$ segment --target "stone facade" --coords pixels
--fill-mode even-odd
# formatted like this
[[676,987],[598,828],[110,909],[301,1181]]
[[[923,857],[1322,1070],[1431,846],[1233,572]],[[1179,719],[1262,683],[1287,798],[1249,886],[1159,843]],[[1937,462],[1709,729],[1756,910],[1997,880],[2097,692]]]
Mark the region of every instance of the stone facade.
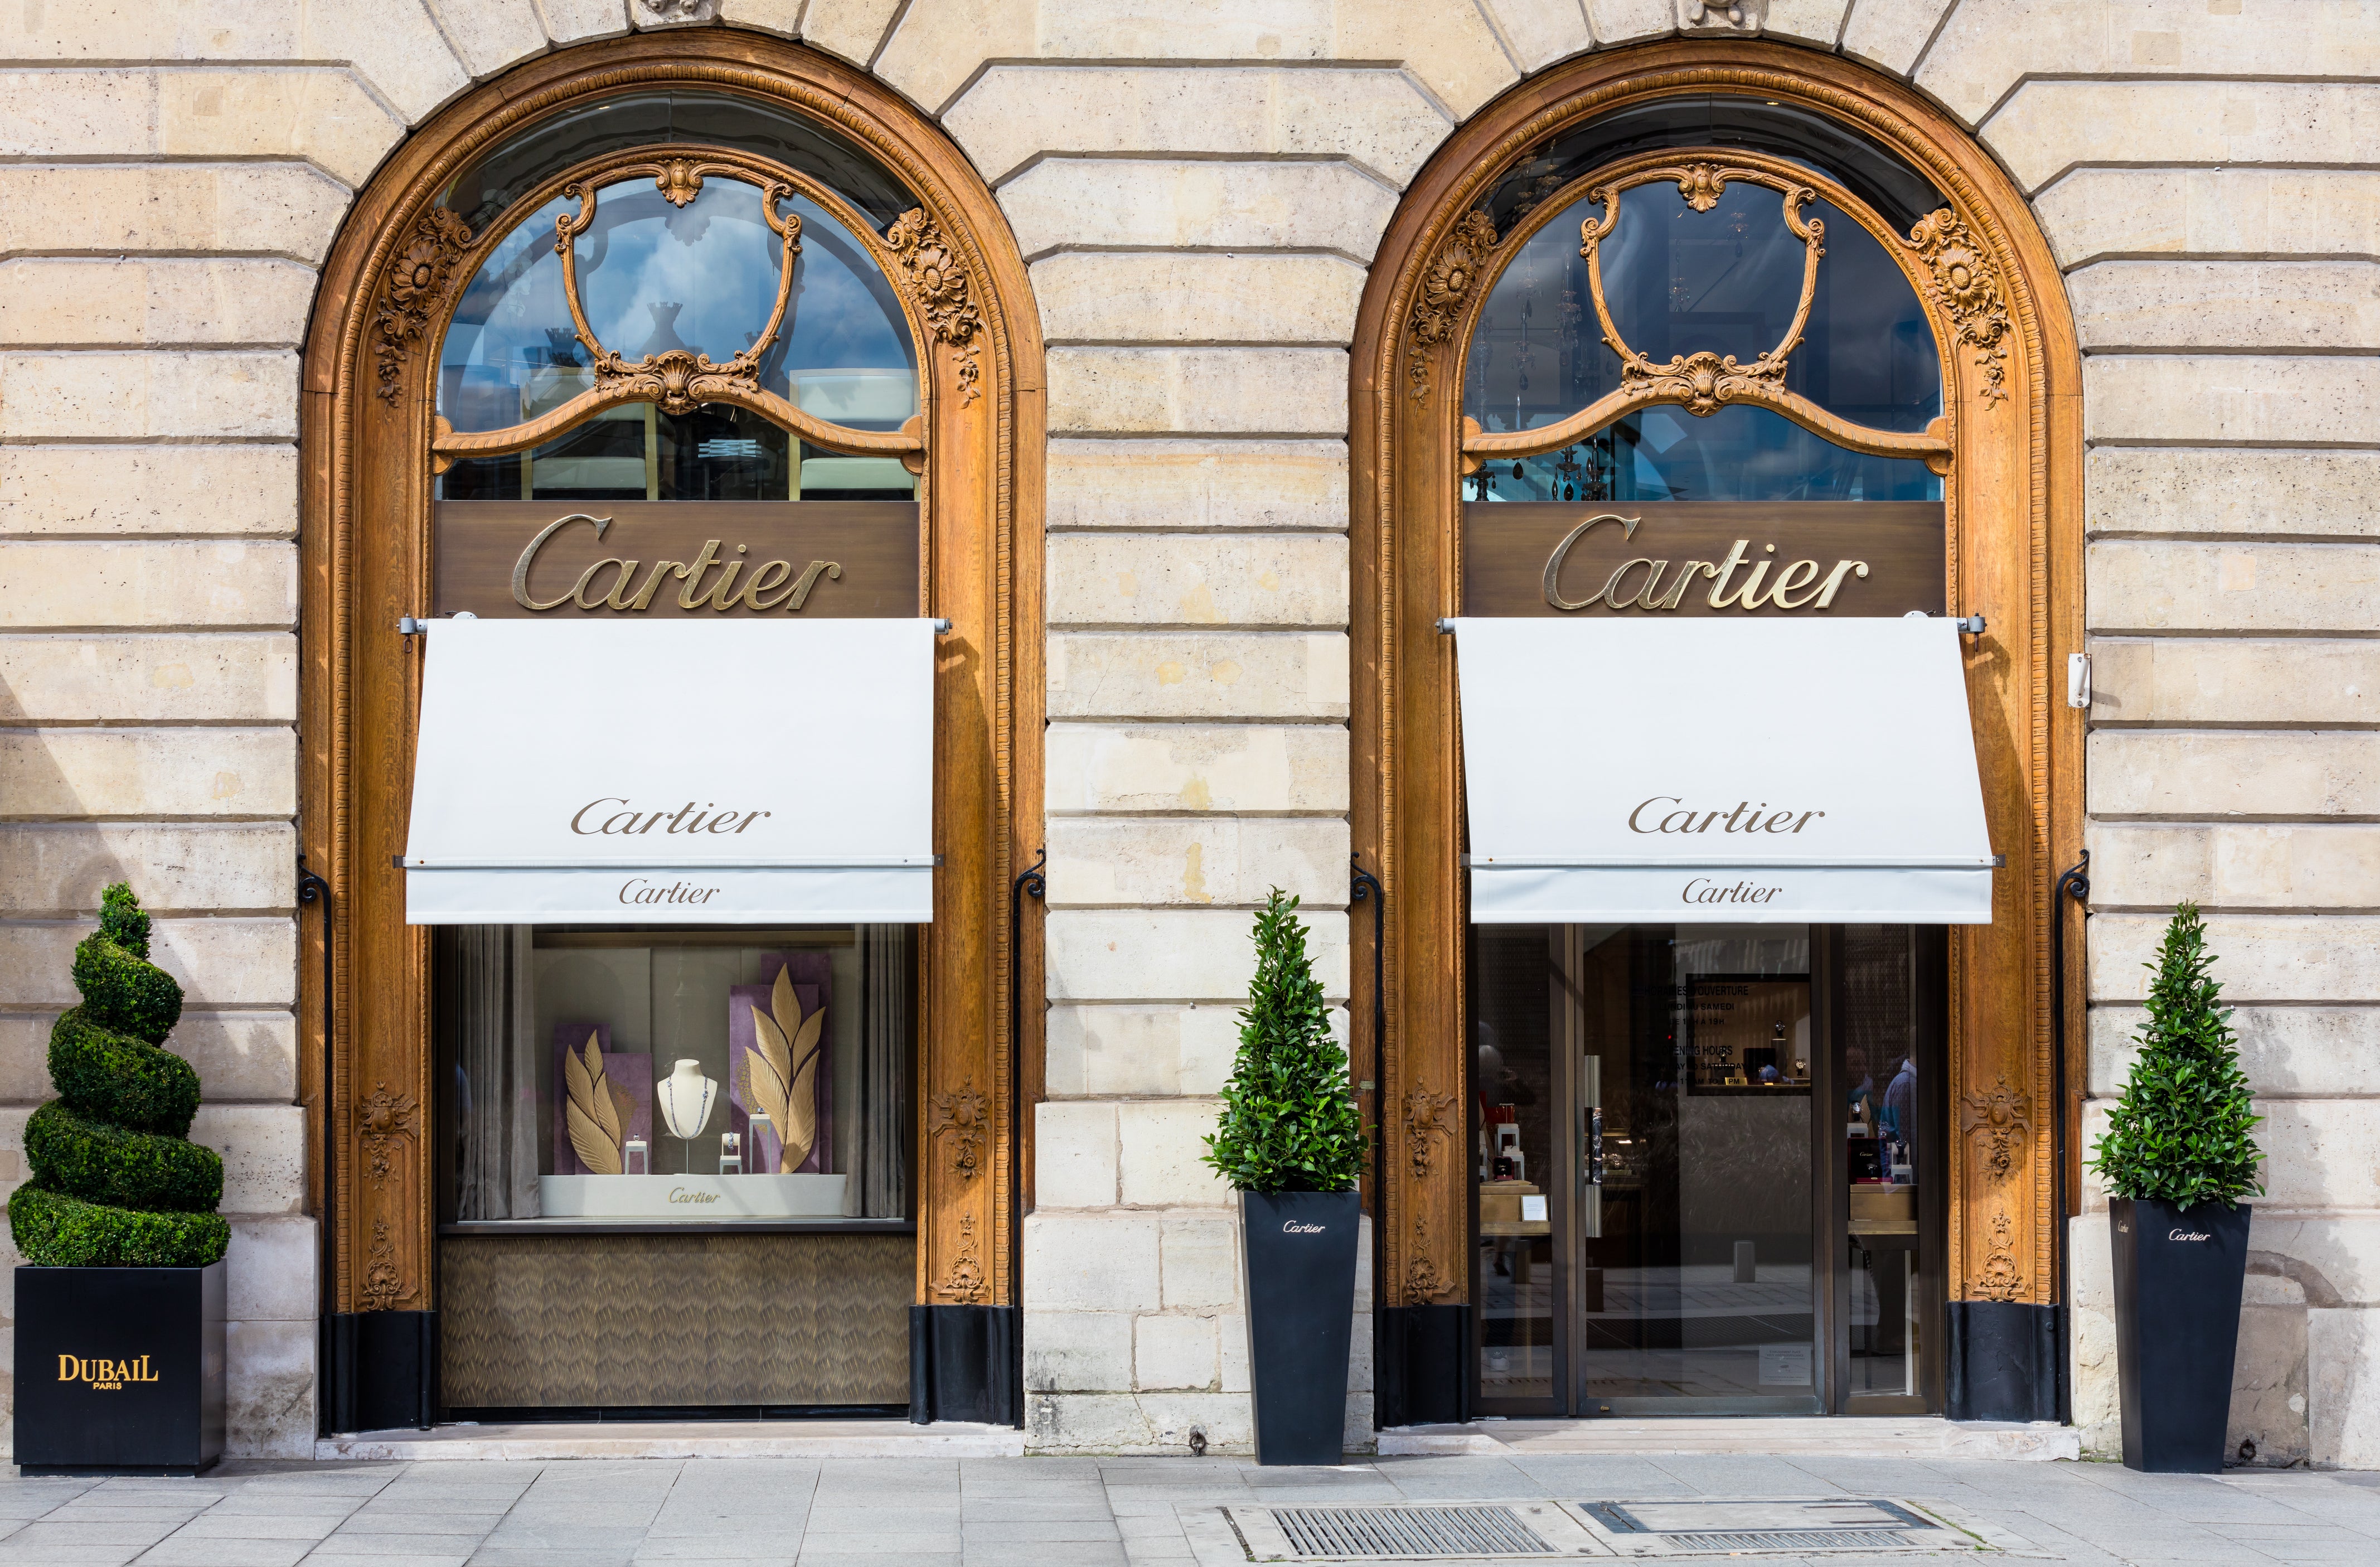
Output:
[[[1026,1232],[1031,1439],[1040,1447],[1180,1451],[1194,1426],[1226,1449],[1247,1440],[1237,1267],[1227,1193],[1197,1161],[1250,966],[1246,911],[1274,884],[1305,897],[1332,995],[1348,995],[1347,350],[1367,268],[1402,189],[1453,128],[1496,96],[1575,53],[1679,32],[1754,34],[1843,55],[1915,85],[1960,117],[2024,188],[2062,265],[2085,353],[2089,617],[2096,674],[2087,784],[2093,864],[2091,1095],[2119,1087],[2157,918],[2182,896],[2206,905],[2265,1112],[2272,1190],[2260,1213],[2233,1436],[2261,1463],[2380,1465],[2380,828],[2373,611],[2380,474],[2380,6],[2277,0],[1766,0],[1737,24],[1679,0],[188,0],[182,4],[19,5],[0,21],[0,1178],[14,1183],[70,944],[107,881],[129,877],[157,914],[160,957],[191,996],[181,1033],[211,1095],[195,1134],[228,1156],[235,1452],[311,1452],[316,1285],[294,1053],[298,354],[319,265],[361,181],[441,103],[532,55],[641,28],[723,25],[796,38],[869,70],[939,118],[997,194],[1028,263],[1049,345],[1048,1095],[1035,1124],[1038,1208]],[[2077,1414],[2095,1450],[2111,1443],[2114,1378],[2100,1193],[2075,1224]]]

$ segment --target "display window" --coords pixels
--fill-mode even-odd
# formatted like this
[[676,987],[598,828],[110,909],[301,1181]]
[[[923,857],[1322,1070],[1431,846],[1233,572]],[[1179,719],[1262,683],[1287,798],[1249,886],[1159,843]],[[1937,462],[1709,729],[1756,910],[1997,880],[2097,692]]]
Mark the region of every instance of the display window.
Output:
[[916,942],[906,924],[779,929],[658,926],[447,926],[437,929],[438,1034],[447,1059],[448,1217],[456,1221],[736,1223],[907,1219]]

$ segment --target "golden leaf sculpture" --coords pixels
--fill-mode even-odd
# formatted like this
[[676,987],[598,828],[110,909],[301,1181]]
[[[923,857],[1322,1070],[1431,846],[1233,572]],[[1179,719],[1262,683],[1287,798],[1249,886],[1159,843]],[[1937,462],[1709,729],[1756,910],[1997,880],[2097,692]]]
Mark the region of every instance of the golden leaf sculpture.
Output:
[[747,1096],[756,1108],[767,1114],[781,1141],[777,1173],[793,1173],[808,1157],[817,1138],[817,1075],[822,1058],[821,1040],[825,1012],[823,1006],[804,1017],[787,968],[780,968],[771,990],[771,1014],[750,1006],[757,1043],[747,1050]]
[[604,1072],[598,1034],[590,1031],[582,1058],[578,1052],[564,1051],[566,1101],[565,1106],[567,1135],[581,1163],[593,1174],[624,1173],[623,1140],[631,1097],[610,1082]]

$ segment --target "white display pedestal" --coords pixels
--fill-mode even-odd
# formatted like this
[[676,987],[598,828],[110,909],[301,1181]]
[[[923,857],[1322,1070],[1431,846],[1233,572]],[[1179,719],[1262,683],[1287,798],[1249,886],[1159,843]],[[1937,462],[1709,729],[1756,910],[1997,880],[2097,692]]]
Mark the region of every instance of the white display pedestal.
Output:
[[546,1218],[704,1220],[842,1218],[846,1177],[842,1174],[648,1174],[540,1176],[541,1213]]

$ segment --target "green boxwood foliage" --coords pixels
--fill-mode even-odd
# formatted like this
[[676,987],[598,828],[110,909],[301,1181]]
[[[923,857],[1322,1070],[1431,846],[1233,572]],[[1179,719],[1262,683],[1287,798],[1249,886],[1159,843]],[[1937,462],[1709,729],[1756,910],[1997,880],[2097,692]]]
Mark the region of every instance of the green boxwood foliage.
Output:
[[112,1108],[115,1120],[129,1129],[186,1136],[200,1097],[198,1075],[187,1061],[170,1051],[90,1023],[78,1007],[63,1014],[53,1027],[48,1060],[53,1083],[66,1104],[86,1115],[106,1119]]
[[2262,1118],[2252,1113],[2252,1093],[2239,1063],[2229,1009],[2216,1010],[2221,984],[2210,976],[2215,955],[2206,950],[2204,927],[2195,904],[2180,904],[2153,965],[2146,1019],[2138,1035],[2141,1051],[2092,1161],[2114,1197],[2160,1201],[2185,1208],[2216,1200],[2233,1207],[2240,1197],[2263,1192],[2257,1171],[2262,1157],[2252,1133]]
[[203,1267],[220,1259],[228,1246],[229,1226],[214,1213],[222,1197],[223,1167],[218,1154],[184,1139],[198,1104],[200,1083],[188,1063],[159,1047],[181,1014],[182,990],[170,976],[148,962],[149,918],[125,884],[105,890],[99,930],[77,946],[72,974],[84,1003],[64,1014],[53,1027],[50,1055],[53,1082],[63,1097],[39,1108],[27,1121],[24,1146],[32,1178],[8,1199],[9,1227],[20,1256],[35,1266]]
[[83,999],[82,1012],[95,1023],[152,1045],[161,1045],[177,1022],[183,1002],[180,987],[171,977],[139,955],[115,944],[102,931],[86,939],[77,946],[72,969],[73,981]]
[[205,1267],[223,1257],[230,1239],[227,1221],[217,1214],[181,1212],[154,1213],[95,1205],[35,1186],[24,1186],[12,1195],[9,1209],[12,1235],[21,1254],[45,1267]]
[[82,1116],[55,1099],[38,1108],[27,1121],[24,1137],[25,1153],[45,1188],[93,1203],[155,1211],[214,1211],[222,1197],[223,1167],[219,1154],[181,1138],[132,1131]]
[[103,890],[99,934],[115,945],[143,960],[150,956],[151,918],[142,909],[127,883],[115,883]]
[[1367,1145],[1350,1087],[1348,1057],[1330,1031],[1328,1005],[1305,949],[1307,931],[1295,917],[1298,900],[1274,889],[1253,927],[1258,959],[1248,1006],[1241,1012],[1241,1040],[1216,1132],[1206,1139],[1205,1161],[1240,1190],[1260,1192],[1342,1192],[1356,1187]]

